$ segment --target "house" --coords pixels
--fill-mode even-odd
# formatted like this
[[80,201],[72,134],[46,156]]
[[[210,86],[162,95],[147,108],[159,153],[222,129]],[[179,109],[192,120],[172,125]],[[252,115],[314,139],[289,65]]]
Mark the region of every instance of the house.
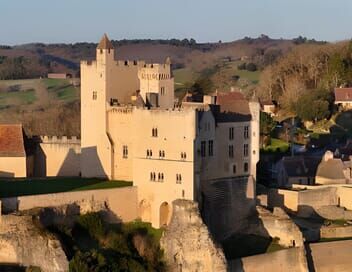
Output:
[[276,115],[277,106],[272,102],[274,101],[264,101],[260,103],[261,105],[261,111],[264,112],[268,114],[272,117]]
[[25,148],[24,143],[24,135],[22,125],[18,124],[1,124],[0,127],[0,177],[7,177],[5,178],[14,177],[27,177],[27,161]]
[[278,186],[283,187],[289,187],[295,184],[314,185],[315,181],[316,173],[318,165],[320,162],[320,158],[311,156],[301,156],[289,157],[285,156],[275,166],[275,170]]
[[335,104],[343,108],[344,109],[352,109],[352,88],[335,88],[334,92],[335,96]]
[[351,161],[343,161],[339,158],[334,158],[334,154],[330,151],[327,151],[324,156],[322,160],[318,166],[315,180],[316,184],[324,185],[333,184],[345,184],[350,182],[351,178]]
[[68,73],[48,73],[47,77],[50,79],[68,79],[72,78],[72,74]]

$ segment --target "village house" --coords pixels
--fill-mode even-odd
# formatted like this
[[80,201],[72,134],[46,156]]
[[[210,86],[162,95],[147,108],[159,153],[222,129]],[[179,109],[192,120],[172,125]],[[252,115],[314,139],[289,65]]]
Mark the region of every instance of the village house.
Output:
[[291,157],[285,156],[274,166],[275,170],[274,171],[276,180],[279,187],[290,187],[294,184],[313,185],[315,184],[316,172],[321,159],[319,157],[305,156],[299,156]]
[[0,127],[0,177],[13,178],[23,177],[27,177],[27,160],[24,142],[24,135],[22,125],[18,124],[1,124]]
[[343,108],[344,109],[352,109],[352,88],[335,88],[334,92],[335,98],[335,104]]

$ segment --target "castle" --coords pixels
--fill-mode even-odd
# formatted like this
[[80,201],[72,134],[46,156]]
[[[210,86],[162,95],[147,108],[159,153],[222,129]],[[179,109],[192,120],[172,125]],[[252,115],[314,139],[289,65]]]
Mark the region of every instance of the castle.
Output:
[[[81,141],[75,137],[67,138],[41,136],[36,138],[36,147],[31,154],[22,152],[20,156],[7,150],[10,146],[7,142],[15,142],[4,137],[7,141],[0,145],[0,150],[6,148],[0,155],[0,160],[4,161],[0,167],[0,176],[9,176],[13,177],[30,176],[44,177],[51,176],[72,176],[93,177],[132,181],[138,192],[138,206],[140,218],[156,227],[168,224],[172,213],[171,204],[174,199],[184,199],[197,201],[201,210],[205,206],[203,216],[210,226],[221,221],[239,221],[238,215],[255,206],[255,188],[256,166],[259,159],[259,115],[260,107],[258,102],[248,102],[240,92],[216,92],[212,95],[186,95],[183,101],[176,101],[174,94],[174,79],[169,58],[163,63],[146,63],[142,61],[114,61],[114,47],[105,34],[96,49],[96,61],[81,61]],[[220,204],[224,213],[206,213],[211,210],[217,210]],[[16,125],[17,135],[21,135],[22,127]],[[238,208],[235,217],[231,212]],[[21,160],[21,169],[18,165]]]
[[259,103],[240,100],[241,104],[246,103],[249,110],[245,115],[231,110],[231,93],[204,97],[202,102],[186,101],[178,104],[174,96],[174,79],[172,74],[170,58],[160,64],[148,64],[142,61],[114,61],[114,47],[105,34],[96,49],[96,61],[81,61],[81,173],[83,177],[105,177],[116,180],[131,180],[138,189],[140,216],[142,220],[150,222],[157,227],[168,224],[171,214],[171,201],[180,198],[202,202],[202,189],[205,185],[224,178],[256,176],[256,167],[259,157]]

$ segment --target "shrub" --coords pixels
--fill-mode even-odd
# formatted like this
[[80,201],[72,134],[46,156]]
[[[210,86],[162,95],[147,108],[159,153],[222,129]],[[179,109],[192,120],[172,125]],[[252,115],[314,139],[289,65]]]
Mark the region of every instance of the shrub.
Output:
[[91,237],[95,238],[99,240],[100,239],[105,235],[106,231],[104,224],[101,217],[98,213],[88,213],[79,217],[78,222],[80,226],[88,231]]

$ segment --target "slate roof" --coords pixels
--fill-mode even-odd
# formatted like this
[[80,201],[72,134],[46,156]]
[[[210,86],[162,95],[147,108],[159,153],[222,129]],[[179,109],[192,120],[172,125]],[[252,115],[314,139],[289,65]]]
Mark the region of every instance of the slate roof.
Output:
[[352,103],[352,88],[336,88],[334,92],[335,92],[335,101],[343,101],[347,102],[351,101]]
[[304,156],[300,156],[298,157],[283,157],[282,162],[284,168],[286,172],[289,177],[300,177],[304,176],[309,177],[314,177],[316,176],[316,172],[321,159],[318,157]]
[[341,159],[330,159],[326,161],[322,161],[319,165],[317,171],[317,176],[318,176],[330,179],[345,179],[345,177],[343,171],[345,167],[345,166]]
[[0,125],[0,157],[22,157],[26,156],[24,144],[24,141],[22,125],[18,124],[2,124],[4,125]]
[[114,48],[111,42],[107,36],[108,35],[104,34],[99,43],[97,47],[97,49],[114,49]]

